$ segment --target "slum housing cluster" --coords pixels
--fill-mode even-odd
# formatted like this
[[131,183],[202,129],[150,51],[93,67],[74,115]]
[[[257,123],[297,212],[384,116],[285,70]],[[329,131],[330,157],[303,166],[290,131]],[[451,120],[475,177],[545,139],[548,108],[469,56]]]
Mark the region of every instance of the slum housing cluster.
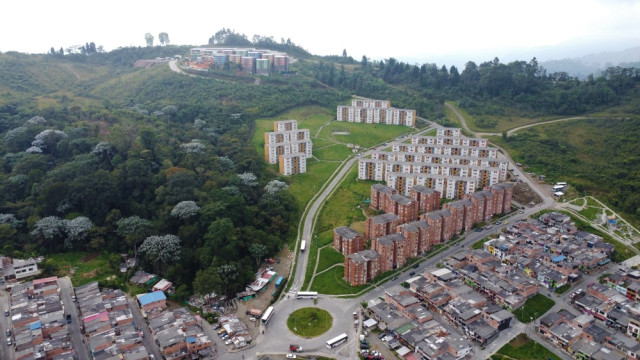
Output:
[[[341,227],[334,229],[334,247],[345,255],[345,280],[354,285],[361,285],[370,281],[378,275],[396,268],[404,267],[408,258],[415,258],[429,251],[434,245],[447,242],[455,235],[470,230],[476,224],[488,221],[495,215],[510,212],[513,187],[507,183],[498,183],[485,190],[466,195],[464,199],[452,201],[444,204],[440,210],[440,192],[423,186],[413,186],[409,197],[397,193],[395,189],[378,183],[371,187],[370,207],[386,213],[368,218],[366,222],[366,231],[364,235],[348,227]],[[370,249],[364,250],[366,241],[370,241]]]
[[78,305],[81,330],[89,347],[90,353],[94,359],[109,359],[113,358],[134,359],[148,359],[153,349],[147,349],[142,340],[142,332],[138,328],[139,324],[135,324],[129,304],[123,292],[118,289],[106,289],[100,290],[97,281],[74,288]]
[[74,360],[74,353],[67,322],[65,318],[65,309],[61,300],[57,281],[57,277],[50,277],[13,285],[10,294],[10,308],[6,310],[5,315],[10,316],[10,327],[11,333],[7,335],[7,346],[13,346],[15,360],[32,359],[45,359]]
[[146,319],[156,344],[165,359],[186,359],[191,358],[208,359],[213,358],[213,352],[211,341],[205,333],[199,322],[202,321],[193,316],[186,308],[180,308],[173,310],[167,310],[166,297],[162,291],[156,291],[154,292],[137,295],[137,300],[143,314]]

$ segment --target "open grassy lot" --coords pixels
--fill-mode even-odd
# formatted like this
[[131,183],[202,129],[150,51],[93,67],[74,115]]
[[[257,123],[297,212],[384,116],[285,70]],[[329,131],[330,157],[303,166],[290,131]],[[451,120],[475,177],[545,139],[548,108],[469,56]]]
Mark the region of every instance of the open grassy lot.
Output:
[[110,266],[109,261],[110,254],[105,253],[101,254],[96,254],[81,252],[65,253],[53,254],[47,257],[45,261],[47,265],[53,265],[55,275],[60,277],[69,276],[74,286],[78,286],[86,284],[93,281],[98,281],[105,280],[110,277],[119,277],[119,273],[115,269]]
[[331,246],[330,247],[326,247],[321,250],[320,258],[318,263],[317,272],[320,272],[326,269],[335,264],[339,263],[343,264],[345,260],[345,256],[341,253],[336,250]]
[[299,309],[290,314],[287,320],[287,325],[290,331],[299,336],[308,338],[318,336],[326,332],[331,328],[333,320],[331,315],[326,310],[313,307],[308,307]]
[[[315,147],[312,154],[320,160],[329,161],[341,161],[348,157],[352,152],[346,145],[334,143],[334,144],[317,149]],[[314,144],[315,146],[315,139]]]
[[526,301],[524,305],[517,309],[516,308],[513,312],[518,320],[524,323],[528,323],[536,319],[541,316],[554,306],[555,302],[551,299],[539,293]]
[[340,164],[339,162],[329,162],[307,161],[307,172],[303,174],[298,174],[291,177],[293,181],[290,185],[289,191],[296,199],[301,213],[310,199],[316,194],[331,175],[336,170]]
[[333,139],[342,143],[350,143],[359,145],[363,147],[371,147],[399,136],[405,133],[412,131],[414,129],[403,126],[376,124],[348,123],[346,122],[332,122],[322,129],[320,137],[324,138]]
[[311,287],[311,291],[316,291],[323,294],[335,295],[348,294],[354,294],[368,287],[370,285],[352,286],[343,280],[344,272],[344,266],[338,266],[315,277],[314,281]]
[[491,239],[487,237],[485,237],[476,242],[472,245],[472,249],[482,249],[485,242]]
[[557,359],[558,357],[544,346],[531,339],[526,334],[522,333],[498,350],[496,354],[492,355],[491,359],[496,360],[526,359],[539,360]]
[[319,216],[316,228],[318,232],[323,232],[341,226],[347,226],[354,222],[366,220],[361,207],[366,207],[369,205],[362,203],[370,197],[371,189],[371,185],[377,183],[372,181],[357,180],[357,167],[354,167],[347,175],[333,194],[325,204]]
[[[504,115],[506,116],[486,115],[472,115],[459,107],[457,107],[455,101],[446,101],[456,108],[459,113],[464,117],[468,126],[472,131],[483,132],[494,132],[499,133],[521,126],[545,121],[552,120],[557,117],[548,116],[544,117],[528,118],[516,116]],[[445,115],[448,121],[458,124],[460,123],[456,115],[447,107],[445,107]]]

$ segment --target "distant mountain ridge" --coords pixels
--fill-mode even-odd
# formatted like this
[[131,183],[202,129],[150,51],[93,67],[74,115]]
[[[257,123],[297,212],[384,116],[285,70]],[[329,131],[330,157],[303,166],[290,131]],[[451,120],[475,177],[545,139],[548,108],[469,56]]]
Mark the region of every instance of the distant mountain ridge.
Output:
[[589,74],[597,75],[611,66],[632,67],[640,67],[640,46],[616,52],[604,52],[585,55],[581,57],[544,61],[540,63],[547,71],[547,73],[561,72],[565,72],[572,76],[582,78],[586,78]]

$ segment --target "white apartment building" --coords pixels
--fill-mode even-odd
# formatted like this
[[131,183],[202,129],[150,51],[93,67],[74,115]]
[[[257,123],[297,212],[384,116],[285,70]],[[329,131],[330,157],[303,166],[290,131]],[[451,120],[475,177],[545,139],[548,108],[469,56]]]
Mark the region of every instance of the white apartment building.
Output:
[[390,108],[391,104],[389,100],[385,100],[365,99],[354,99],[356,100],[352,100],[352,107],[369,108]]
[[447,128],[438,130],[438,136],[413,136],[410,143],[403,143],[395,142],[390,144],[392,151],[374,151],[370,158],[359,158],[358,179],[365,180],[386,181],[387,185],[397,190],[405,196],[409,195],[409,189],[415,185],[422,185],[440,191],[443,197],[451,199],[460,198],[465,194],[473,193],[478,189],[493,185],[506,180],[508,168],[508,162],[498,158],[498,148],[488,147],[487,139],[461,137],[460,129]]
[[279,165],[280,173],[284,175],[292,175],[302,173],[306,173],[306,162],[307,156],[303,153],[292,153],[292,154],[279,155]]
[[[312,142],[310,137],[310,133],[308,129],[296,129],[294,130],[269,132],[265,133],[265,146],[264,144],[265,159],[269,164],[277,164],[280,155],[286,155],[299,152],[304,154],[308,158],[312,158]],[[280,125],[274,125],[275,127]]]
[[274,122],[274,132],[287,131],[296,130],[298,129],[297,122],[296,120],[284,120],[282,121],[278,121]]
[[343,121],[357,123],[377,124],[400,125],[412,127],[415,125],[416,117],[416,111],[411,109],[383,108],[372,108],[345,106],[340,105],[337,109],[337,121]]

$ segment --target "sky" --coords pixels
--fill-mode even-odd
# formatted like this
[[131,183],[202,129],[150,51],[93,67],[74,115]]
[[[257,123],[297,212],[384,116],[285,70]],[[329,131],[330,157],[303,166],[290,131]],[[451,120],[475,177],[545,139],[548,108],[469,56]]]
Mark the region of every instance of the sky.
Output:
[[277,41],[288,39],[315,55],[341,55],[343,50],[359,61],[364,55],[373,60],[394,58],[412,63],[464,63],[461,59],[483,62],[498,57],[502,60],[529,60],[534,56],[543,61],[547,55],[555,58],[583,56],[591,52],[618,51],[640,45],[640,0],[540,0],[536,1],[500,0],[420,0],[374,1],[349,0],[297,1],[291,0],[263,1],[247,0],[240,1],[220,0],[199,1],[135,0],[88,1],[66,0],[32,0],[28,1],[8,1],[0,5],[3,15],[0,22],[0,52],[15,51],[30,53],[45,53],[52,47],[56,49],[92,42],[109,50],[126,46],[145,46],[144,33],[152,33],[157,41],[159,32],[168,32],[171,43],[178,45],[205,45],[211,35],[222,28],[230,28],[251,38],[255,34],[272,37]]

